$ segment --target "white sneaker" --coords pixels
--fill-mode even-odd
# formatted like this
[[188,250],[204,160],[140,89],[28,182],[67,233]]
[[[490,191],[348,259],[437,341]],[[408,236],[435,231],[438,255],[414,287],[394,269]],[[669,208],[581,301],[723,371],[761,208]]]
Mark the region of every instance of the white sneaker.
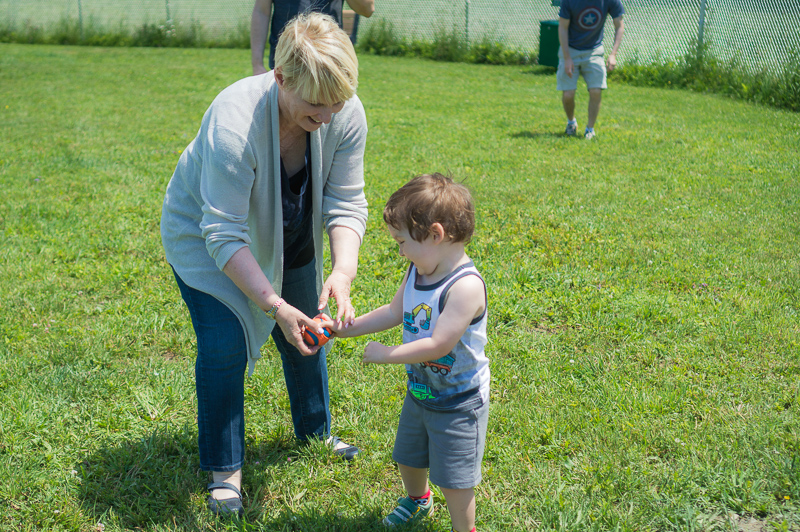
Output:
[[577,121],[570,122],[568,121],[565,132],[565,135],[570,136],[574,136],[576,135],[578,126]]
[[584,139],[586,140],[590,140],[594,138],[595,138],[595,133],[594,129],[589,130],[588,128],[585,132]]

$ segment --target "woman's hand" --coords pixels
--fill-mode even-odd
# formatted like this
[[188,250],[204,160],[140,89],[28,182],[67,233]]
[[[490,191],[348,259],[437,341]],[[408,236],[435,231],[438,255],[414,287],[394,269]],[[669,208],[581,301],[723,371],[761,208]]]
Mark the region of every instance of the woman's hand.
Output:
[[351,284],[357,273],[358,253],[361,241],[359,235],[352,229],[342,226],[335,226],[328,230],[330,244],[332,264],[332,271],[324,285],[319,300],[319,311],[323,310],[328,304],[329,298],[333,297],[336,302],[337,312],[335,317],[341,327],[346,328],[353,324],[355,319],[355,310],[350,299],[350,290]]
[[298,309],[286,303],[282,303],[276,314],[276,323],[281,329],[287,341],[297,348],[300,353],[304,356],[308,356],[316,354],[322,348],[319,346],[309,346],[303,341],[302,335],[304,327],[316,331],[320,328],[319,323],[308,317]]
[[325,282],[319,300],[319,305],[318,309],[321,311],[327,306],[328,302],[331,297],[335,300],[337,309],[336,316],[336,329],[346,328],[354,323],[355,317],[355,310],[350,299],[350,288],[352,280],[347,274],[334,270]]

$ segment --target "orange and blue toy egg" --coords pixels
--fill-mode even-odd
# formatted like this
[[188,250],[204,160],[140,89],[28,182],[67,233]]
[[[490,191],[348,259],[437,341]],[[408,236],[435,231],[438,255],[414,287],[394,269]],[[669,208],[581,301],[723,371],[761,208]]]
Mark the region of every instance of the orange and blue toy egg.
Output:
[[[332,337],[332,331],[326,327],[322,327],[324,333],[320,334],[315,330],[305,329],[303,333],[303,339],[306,344],[310,346],[322,346]],[[324,319],[318,316],[313,319],[319,323],[323,323]]]

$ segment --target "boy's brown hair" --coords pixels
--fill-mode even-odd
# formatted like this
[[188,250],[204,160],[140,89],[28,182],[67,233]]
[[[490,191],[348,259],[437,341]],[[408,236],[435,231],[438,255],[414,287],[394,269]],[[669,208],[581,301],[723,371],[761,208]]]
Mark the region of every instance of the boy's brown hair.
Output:
[[429,236],[433,224],[438,223],[442,225],[447,236],[454,242],[469,242],[474,232],[475,219],[474,206],[469,190],[462,184],[454,182],[452,178],[439,173],[416,176],[393,194],[389,199],[384,209],[383,218],[388,225],[398,230],[406,229],[413,240],[420,242]]

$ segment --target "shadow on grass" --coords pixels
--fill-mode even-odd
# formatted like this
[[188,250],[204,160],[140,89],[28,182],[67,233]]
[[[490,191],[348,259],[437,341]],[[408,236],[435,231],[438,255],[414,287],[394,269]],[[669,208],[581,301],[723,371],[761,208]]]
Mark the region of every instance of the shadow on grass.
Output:
[[[216,521],[204,508],[198,512],[197,495],[204,500],[208,474],[199,468],[197,433],[195,427],[159,428],[143,438],[124,440],[102,448],[87,457],[75,467],[81,479],[79,494],[84,513],[96,522],[114,519],[121,528],[137,529],[154,525],[170,525],[189,530],[204,529]],[[267,515],[260,503],[264,480],[262,472],[267,468],[284,466],[290,460],[308,460],[324,462],[331,459],[323,445],[309,446],[298,443],[289,429],[281,429],[266,438],[247,442],[246,461],[243,470],[245,516],[243,520],[218,521],[219,529],[230,530],[248,529],[253,524],[265,530],[318,531],[338,532],[383,530],[380,521],[387,509],[368,504],[358,509],[348,508],[306,508]],[[430,522],[406,529],[410,531],[434,531]],[[340,513],[359,514],[347,516]]]
[[542,132],[520,131],[522,132],[515,133],[510,136],[513,138],[518,138],[531,139],[536,140],[545,138],[549,139],[562,138],[567,138],[563,132],[555,133],[557,132]]
[[548,66],[540,65],[536,65],[528,69],[521,72],[526,75],[545,76],[551,76],[556,74],[558,68]]
[[[377,509],[365,510],[364,515],[353,517],[342,516],[337,511],[319,511],[308,509],[292,512],[288,511],[273,519],[258,522],[258,528],[265,530],[281,530],[303,532],[351,532],[374,531],[384,531],[387,529],[380,523],[383,516]],[[404,532],[423,531],[433,530],[435,529],[420,526],[404,528]]]
[[99,520],[111,510],[126,528],[134,528],[150,523],[173,523],[173,516],[181,516],[182,520],[189,519],[191,494],[204,484],[205,472],[200,471],[198,466],[196,432],[185,427],[181,431],[168,432],[157,429],[151,434],[140,439],[124,441],[109,447],[105,447],[86,457],[76,468],[82,480],[80,494],[85,511]]
[[[201,494],[205,498],[204,488],[208,482],[208,473],[199,468],[197,433],[194,428],[184,427],[180,429],[157,429],[147,436],[134,440],[126,440],[98,450],[75,467],[82,480],[80,490],[81,503],[87,514],[100,521],[112,512],[119,520],[119,524],[126,528],[136,528],[151,524],[180,523],[189,529],[201,528],[191,501],[193,494]],[[244,474],[254,467],[266,467],[286,462],[288,456],[298,456],[301,450],[289,435],[279,435],[276,439],[257,443],[248,442]],[[249,515],[260,515],[260,509],[250,508]],[[245,506],[249,502],[245,493]]]

